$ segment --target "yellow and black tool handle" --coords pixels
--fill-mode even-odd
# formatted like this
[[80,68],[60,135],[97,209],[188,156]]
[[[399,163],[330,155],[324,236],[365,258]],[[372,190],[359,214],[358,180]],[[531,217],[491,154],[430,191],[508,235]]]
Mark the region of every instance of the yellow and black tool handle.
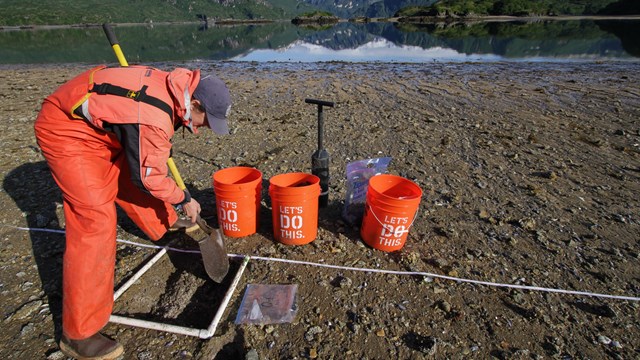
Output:
[[129,66],[120,47],[119,43],[115,34],[109,23],[103,24],[103,29],[114,52],[121,66],[125,67]]

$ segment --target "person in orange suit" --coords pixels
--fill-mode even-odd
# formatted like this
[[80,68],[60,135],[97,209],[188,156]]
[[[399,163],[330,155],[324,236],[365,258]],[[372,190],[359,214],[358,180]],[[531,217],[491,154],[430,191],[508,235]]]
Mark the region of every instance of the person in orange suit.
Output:
[[[61,86],[44,100],[34,126],[38,144],[63,195],[66,230],[66,246],[63,258],[63,302],[61,351],[68,356],[86,359],[113,359],[125,352],[121,344],[99,333],[108,321],[112,311],[116,246],[116,203],[151,240],[158,240],[171,228],[193,227],[201,205],[168,176],[167,160],[170,156],[171,139],[177,129],[183,126],[196,133],[199,127],[208,126],[218,134],[229,134],[227,117],[231,107],[230,93],[224,82],[215,76],[201,77],[200,71],[179,68],[169,72],[142,66],[112,68],[102,66],[86,71]],[[180,219],[175,209],[184,210],[187,219]]]

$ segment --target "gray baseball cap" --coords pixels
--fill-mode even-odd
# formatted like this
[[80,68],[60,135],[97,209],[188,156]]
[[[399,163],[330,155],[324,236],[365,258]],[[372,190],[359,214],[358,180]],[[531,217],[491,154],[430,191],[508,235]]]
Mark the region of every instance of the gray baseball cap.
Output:
[[231,100],[230,93],[225,83],[220,79],[213,75],[208,75],[201,78],[193,94],[194,98],[200,101],[206,112],[209,125],[214,132],[221,135],[229,134],[229,130],[227,118],[231,108]]

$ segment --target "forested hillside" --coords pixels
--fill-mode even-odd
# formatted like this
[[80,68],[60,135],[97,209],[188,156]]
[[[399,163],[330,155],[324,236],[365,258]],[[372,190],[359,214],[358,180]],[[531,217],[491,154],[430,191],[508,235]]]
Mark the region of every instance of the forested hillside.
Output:
[[525,0],[441,0],[429,6],[417,6],[405,8],[398,12],[398,16],[478,16],[493,15],[497,16],[504,15],[518,16],[577,15],[599,15],[606,14],[629,15],[640,13],[640,1],[634,0],[573,0],[569,1],[555,0],[541,0],[535,1]]
[[54,25],[116,23],[140,23],[197,21],[204,14],[209,20],[223,19],[246,20],[287,20],[309,11],[320,9],[342,18],[364,16],[372,18],[420,15],[438,16],[533,15],[557,15],[640,14],[640,0],[459,0],[362,0],[192,0],[188,1],[168,0],[116,0],[112,1],[92,0],[43,1],[37,0],[1,0],[0,26]]
[[18,25],[97,24],[106,22],[123,23],[136,23],[192,21],[197,21],[200,14],[204,14],[210,19],[286,19],[295,16],[298,8],[302,11],[307,10],[312,7],[299,7],[296,0],[278,0],[262,1],[240,0],[222,0],[218,1],[204,0],[176,1],[156,0],[117,0],[111,1],[89,0],[43,1],[37,0],[1,0],[2,9],[0,13],[0,25]]

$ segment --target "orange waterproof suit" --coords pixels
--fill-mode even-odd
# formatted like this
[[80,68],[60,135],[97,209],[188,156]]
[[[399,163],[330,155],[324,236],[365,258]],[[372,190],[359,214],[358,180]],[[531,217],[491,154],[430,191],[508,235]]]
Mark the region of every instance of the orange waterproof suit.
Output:
[[173,206],[190,201],[188,193],[182,191],[168,175],[166,163],[170,155],[170,140],[177,128],[190,119],[190,99],[200,79],[200,72],[181,69],[167,72],[145,67],[107,68],[103,66],[88,71],[64,84],[44,101],[35,125],[37,141],[56,181],[62,191],[66,226],[66,247],[63,260],[63,332],[69,339],[84,339],[98,332],[107,322],[112,311],[116,246],[116,202],[152,240],[159,240],[178,218]]

